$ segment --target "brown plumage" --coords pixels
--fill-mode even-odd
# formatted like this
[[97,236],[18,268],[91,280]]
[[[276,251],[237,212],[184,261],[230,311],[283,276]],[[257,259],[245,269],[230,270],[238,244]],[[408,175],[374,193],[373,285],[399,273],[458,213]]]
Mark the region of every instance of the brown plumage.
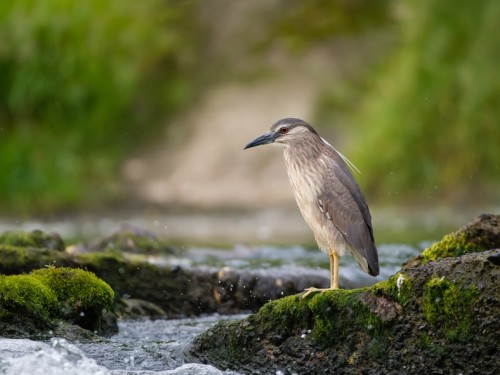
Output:
[[[348,253],[352,254],[364,272],[374,276],[379,274],[378,254],[374,239],[370,213],[366,201],[349,168],[355,168],[348,160],[326,141],[307,123],[299,119],[287,118],[279,121],[272,126],[269,132],[249,143],[244,149],[264,144],[274,143],[283,145],[285,164],[297,203],[305,220],[312,230],[319,247],[330,256],[331,289],[338,289],[338,257]],[[319,289],[309,288],[303,297]]]

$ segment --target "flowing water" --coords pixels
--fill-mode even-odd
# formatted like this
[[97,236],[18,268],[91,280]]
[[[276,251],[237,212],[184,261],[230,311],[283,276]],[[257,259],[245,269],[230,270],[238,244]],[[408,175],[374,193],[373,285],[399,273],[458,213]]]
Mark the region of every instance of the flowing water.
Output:
[[94,343],[72,343],[60,338],[53,338],[48,342],[39,342],[22,339],[0,339],[0,374],[11,375],[154,375],[208,375],[237,374],[236,372],[221,371],[211,366],[184,362],[184,351],[186,346],[194,337],[222,319],[232,319],[243,318],[244,315],[228,317],[214,315],[207,317],[200,317],[192,319],[119,322],[119,333],[104,342]]
[[[188,375],[199,375],[239,374],[235,372],[221,371],[211,366],[191,363],[186,363],[184,351],[194,337],[207,329],[221,319],[240,319],[245,315],[231,316],[212,315],[179,320],[129,321],[119,323],[119,334],[99,343],[70,343],[63,339],[54,338],[48,342],[43,342],[20,339],[0,339],[0,374],[11,375],[141,375],[165,375],[169,374]],[[278,270],[297,273],[309,271],[318,272],[328,277],[328,260],[326,255],[316,250],[310,250],[300,247],[279,248],[274,247],[251,248],[243,246],[237,246],[230,250],[203,248],[191,249],[186,252],[186,258],[180,262],[187,266],[206,264],[218,267],[229,267],[235,269],[253,268],[274,274]],[[402,262],[418,254],[421,249],[405,245],[381,245],[379,249],[381,275],[375,279],[362,273],[351,257],[342,257],[340,269],[341,283],[357,286],[366,285],[386,278],[398,270]],[[162,263],[162,258],[155,258],[153,262]]]

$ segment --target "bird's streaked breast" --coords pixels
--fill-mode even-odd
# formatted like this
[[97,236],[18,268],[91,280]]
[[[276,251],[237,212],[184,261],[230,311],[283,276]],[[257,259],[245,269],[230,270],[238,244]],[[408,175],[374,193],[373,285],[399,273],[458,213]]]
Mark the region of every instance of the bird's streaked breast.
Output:
[[326,251],[333,245],[332,242],[336,243],[336,250],[341,256],[347,251],[347,247],[342,239],[342,235],[337,231],[332,221],[329,213],[322,212],[318,204],[318,196],[320,195],[323,184],[322,173],[317,173],[327,167],[328,160],[324,160],[323,156],[316,158],[309,158],[308,155],[301,154],[289,148],[284,148],[284,154],[285,164],[298,206],[306,222],[313,232],[317,243],[321,250]]

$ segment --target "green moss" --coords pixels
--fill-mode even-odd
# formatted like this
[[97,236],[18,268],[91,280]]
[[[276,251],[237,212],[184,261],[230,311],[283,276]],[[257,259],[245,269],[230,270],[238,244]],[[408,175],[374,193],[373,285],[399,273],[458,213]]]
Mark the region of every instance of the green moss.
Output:
[[78,258],[81,264],[87,266],[91,266],[98,269],[105,270],[109,266],[114,266],[126,263],[128,263],[122,253],[116,252],[95,252],[93,253],[88,253],[78,254]]
[[51,233],[47,234],[39,230],[34,230],[30,232],[18,231],[6,231],[0,234],[0,244],[21,247],[44,248],[63,251],[65,247],[63,242],[59,235],[55,233]]
[[61,251],[44,248],[22,247],[7,245],[0,245],[0,273],[7,274],[18,274],[51,265],[66,266],[74,264],[68,253]]
[[59,302],[60,312],[63,318],[71,320],[84,328],[93,330],[98,328],[103,310],[109,310],[114,300],[114,293],[109,285],[90,272],[79,269],[69,268],[55,268],[51,267],[34,271],[31,275],[45,284],[52,289],[55,293]]
[[348,332],[354,327],[363,331],[373,333],[378,332],[381,322],[379,318],[369,310],[366,304],[361,301],[361,296],[367,291],[367,287],[362,289],[332,291],[323,293],[318,293],[311,298],[309,305],[314,318],[314,326],[312,332],[312,336],[315,341],[327,344],[334,340],[338,339]]
[[45,326],[50,324],[50,322],[56,315],[58,303],[56,295],[51,288],[39,280],[28,275],[14,275],[8,276],[0,275],[0,321],[21,321],[24,319],[28,319],[36,321],[38,326]]
[[422,305],[426,319],[432,327],[442,329],[446,338],[451,339],[461,339],[466,338],[469,334],[470,324],[472,317],[472,308],[479,294],[476,286],[467,288],[456,285],[443,277],[440,278],[434,277],[425,284],[423,294],[423,301]]
[[377,295],[382,293],[389,296],[403,306],[407,306],[412,300],[414,297],[414,293],[412,284],[411,280],[408,275],[398,272],[387,280],[378,283],[373,285],[371,289],[373,293]]
[[2,244],[0,247],[0,256],[2,261],[0,262],[1,272],[4,273],[6,269],[10,269],[13,266],[21,264],[24,258],[24,249],[18,247],[7,245]]
[[264,331],[272,330],[273,334],[280,337],[288,336],[299,331],[310,331],[311,337],[315,343],[321,346],[329,345],[342,337],[346,336],[355,329],[360,329],[367,334],[379,334],[382,323],[379,317],[370,311],[368,307],[361,299],[367,293],[368,288],[350,290],[339,290],[317,293],[305,299],[301,299],[298,295],[291,296],[267,303],[259,311],[256,316],[256,324],[261,326]]
[[445,355],[447,350],[446,346],[442,345],[442,342],[435,342],[433,338],[427,333],[425,332],[424,331],[420,337],[420,344],[419,342],[420,347],[430,351],[435,355],[441,357]]
[[108,251],[108,252],[85,253],[77,255],[78,263],[80,266],[93,272],[108,283],[113,286],[114,290],[120,293],[128,293],[132,292],[125,289],[124,285],[129,285],[127,282],[135,283],[134,277],[128,279],[127,275],[132,275],[131,270],[140,267],[145,267],[144,263],[129,259],[125,259],[122,253]]
[[306,315],[307,309],[308,311],[307,304],[296,295],[285,297],[278,300],[272,301],[264,305],[259,311],[256,317],[257,322],[261,325],[264,330],[268,330],[272,329],[278,335],[289,335],[293,329],[293,327],[290,322],[307,325],[308,324]]
[[464,233],[456,232],[458,233],[452,233],[444,236],[442,240],[434,244],[430,247],[423,251],[422,255],[424,263],[437,260],[438,258],[457,257],[467,253],[475,252],[483,250],[470,242],[468,236]]

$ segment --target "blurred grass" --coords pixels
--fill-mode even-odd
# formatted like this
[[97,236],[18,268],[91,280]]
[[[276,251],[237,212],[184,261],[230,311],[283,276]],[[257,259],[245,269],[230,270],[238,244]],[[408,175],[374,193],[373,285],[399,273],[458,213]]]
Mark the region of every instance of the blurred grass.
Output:
[[[500,42],[495,38],[500,19],[500,3],[490,0],[473,3],[463,0],[430,0],[399,2],[388,0],[310,1],[288,0],[254,9],[266,9],[265,14],[253,14],[248,33],[237,33],[233,39],[224,36],[224,24],[216,18],[225,3],[209,4],[199,1],[152,0],[145,2],[121,0],[74,2],[63,0],[2,0],[0,6],[0,213],[30,214],[111,204],[125,198],[118,171],[122,159],[159,138],[167,120],[194,98],[202,85],[236,77],[233,70],[242,59],[253,69],[258,65],[272,70],[272,50],[284,46],[293,58],[319,46],[327,49],[338,38],[372,37],[375,44],[381,31],[397,41],[392,53],[383,59],[375,71],[355,72],[321,98],[318,107],[317,124],[339,124],[352,133],[352,143],[341,148],[364,172],[357,177],[367,194],[384,202],[399,200],[434,203],[437,199],[452,202],[500,201],[500,76],[497,72],[500,59]],[[210,52],[212,35],[219,35],[225,48]],[[220,27],[220,35],[209,28]]]
[[350,0],[346,1],[342,0],[333,1],[327,0],[311,0],[307,1],[297,0],[286,0],[286,6],[281,9],[278,17],[273,20],[273,24],[270,28],[271,33],[267,35],[262,45],[268,45],[273,41],[281,41],[288,50],[296,53],[303,52],[312,46],[331,41],[336,37],[357,34],[368,32],[388,23],[393,19],[390,11],[392,0]]
[[351,158],[361,165],[363,173],[358,177],[362,185],[370,194],[386,202],[400,200],[431,203],[444,202],[465,205],[500,201],[500,76],[497,71],[500,58],[500,39],[496,37],[500,23],[500,3],[494,0],[476,2],[448,0],[415,0],[398,5],[400,36],[400,45],[381,68],[379,73],[371,84],[357,82],[357,98],[350,101],[351,124],[356,132],[356,144],[350,153]]
[[33,212],[74,207],[119,197],[120,189],[116,182],[119,164],[125,153],[133,150],[158,131],[166,117],[187,101],[192,91],[187,71],[195,64],[196,30],[189,22],[191,9],[188,5],[177,6],[174,1],[91,0],[82,2],[59,0],[32,1],[28,0],[3,0],[0,4],[0,164],[0,211],[5,212]]

